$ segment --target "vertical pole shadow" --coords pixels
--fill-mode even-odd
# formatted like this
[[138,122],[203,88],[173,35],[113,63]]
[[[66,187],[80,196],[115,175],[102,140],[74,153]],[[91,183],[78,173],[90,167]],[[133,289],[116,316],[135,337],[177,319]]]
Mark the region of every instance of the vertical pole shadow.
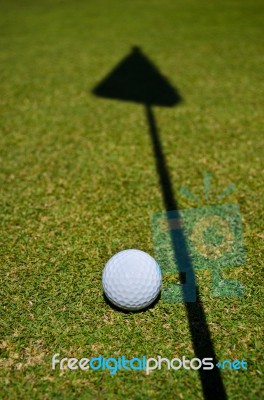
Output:
[[[217,361],[211,336],[206,320],[205,314],[198,287],[196,287],[196,302],[189,302],[185,300],[189,298],[191,288],[195,288],[195,275],[189,255],[186,241],[182,229],[177,229],[177,236],[172,235],[173,248],[175,258],[180,267],[183,261],[182,256],[184,254],[184,266],[185,276],[181,273],[179,274],[182,287],[184,303],[187,315],[189,327],[191,334],[194,351],[197,358],[201,359],[209,357],[213,357],[213,363],[216,365]],[[153,112],[150,106],[146,106],[146,114],[149,127],[149,131],[155,156],[157,173],[158,173],[163,196],[163,201],[167,211],[173,210],[175,218],[180,218],[177,208],[177,202],[174,196],[170,176],[166,162]],[[204,370],[200,368],[199,373],[203,391],[204,398],[208,400],[226,400],[227,396],[220,372],[218,368],[210,370]]]

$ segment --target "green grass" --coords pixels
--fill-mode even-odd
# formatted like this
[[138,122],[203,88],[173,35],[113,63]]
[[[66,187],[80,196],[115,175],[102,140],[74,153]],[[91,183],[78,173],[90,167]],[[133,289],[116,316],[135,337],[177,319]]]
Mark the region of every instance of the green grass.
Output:
[[194,206],[178,193],[184,183],[198,196],[203,197],[202,174],[206,169],[214,174],[213,194],[219,193],[232,181],[238,190],[226,200],[240,204],[242,216],[247,260],[244,266],[227,269],[224,276],[239,280],[247,288],[243,299],[219,299],[211,297],[209,289],[209,270],[197,273],[207,319],[218,358],[245,359],[249,364],[249,371],[223,371],[223,380],[230,399],[260,399],[262,390],[261,343],[261,277],[263,233],[263,179],[261,175],[263,155],[262,95],[263,61],[263,2],[259,0],[177,0],[149,0],[31,1],[1,1],[0,71],[1,81],[0,155],[1,321],[1,381],[0,398],[5,399],[201,399],[202,393],[199,377],[196,371],[155,371],[148,376],[141,372],[120,372],[112,377],[109,372],[51,371],[51,357],[55,352],[67,357],[117,356],[124,355],[128,358],[145,355],[152,357],[194,356],[184,305],[159,302],[155,307],[143,313],[125,314],[115,311],[104,302],[101,290],[101,273],[105,263],[115,252],[127,248],[140,248],[154,255],[149,219],[150,213],[164,209],[143,106],[97,98],[91,94],[92,87],[138,44],[181,93],[184,102],[174,108],[154,108],[179,207],[188,208]]

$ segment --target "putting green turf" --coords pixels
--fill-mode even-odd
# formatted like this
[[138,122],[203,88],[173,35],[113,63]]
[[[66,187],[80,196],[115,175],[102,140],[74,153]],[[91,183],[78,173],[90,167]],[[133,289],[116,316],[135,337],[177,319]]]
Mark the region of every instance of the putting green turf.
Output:
[[238,190],[223,201],[240,203],[247,260],[245,265],[225,270],[225,277],[239,280],[246,288],[245,297],[240,299],[220,299],[212,297],[209,290],[209,271],[200,271],[197,276],[208,323],[218,359],[245,359],[249,365],[248,371],[222,371],[223,380],[229,399],[260,399],[262,378],[261,359],[261,246],[263,242],[263,177],[260,170],[263,157],[262,95],[263,53],[263,4],[262,0],[198,1],[193,0],[75,1],[1,1],[0,72],[1,103],[0,136],[1,167],[0,171],[1,305],[1,381],[0,398],[6,399],[202,399],[201,385],[197,371],[155,371],[148,376],[143,372],[119,372],[113,377],[107,372],[51,371],[51,356],[59,352],[62,357],[125,356],[129,358],[145,355],[149,357],[194,357],[184,304],[161,302],[144,313],[124,314],[109,307],[101,295],[101,273],[106,260],[117,251],[127,248],[140,248],[154,255],[149,219],[150,213],[165,210],[143,106],[93,97],[90,90],[137,44],[180,92],[184,102],[173,108],[153,108],[172,179],[174,192],[180,208],[196,206],[178,193],[182,185],[188,186],[196,196],[203,197],[202,173],[207,170],[214,174],[211,200],[233,181]]

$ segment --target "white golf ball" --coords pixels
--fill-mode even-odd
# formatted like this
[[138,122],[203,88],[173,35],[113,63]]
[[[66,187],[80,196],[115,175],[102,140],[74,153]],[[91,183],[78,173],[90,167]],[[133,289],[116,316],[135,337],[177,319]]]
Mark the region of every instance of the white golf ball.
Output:
[[126,310],[139,310],[144,308],[151,304],[157,297],[161,289],[162,279],[160,268],[156,261],[148,254],[140,250],[132,249],[128,249],[115,254],[107,263],[103,271],[102,283],[105,294],[110,301],[115,305]]

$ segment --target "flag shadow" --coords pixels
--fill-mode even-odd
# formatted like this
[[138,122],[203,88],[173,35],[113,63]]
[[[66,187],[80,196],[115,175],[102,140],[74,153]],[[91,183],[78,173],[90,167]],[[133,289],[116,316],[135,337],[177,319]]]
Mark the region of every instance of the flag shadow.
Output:
[[[159,71],[155,66],[138,47],[134,47],[129,55],[122,60],[92,91],[95,96],[144,104],[156,166],[162,192],[164,205],[167,211],[174,210],[174,218],[179,217],[177,202],[173,192],[171,178],[164,154],[152,106],[171,107],[179,104],[182,100],[181,95]],[[178,228],[177,235],[172,235],[174,256],[178,266],[183,298],[190,330],[195,357],[201,359],[211,357],[215,366],[217,360],[203,305],[199,293],[199,289],[196,285],[194,268],[192,264],[183,230]],[[211,370],[198,369],[205,399],[223,400],[228,399],[219,369],[215,367]],[[196,295],[196,300],[190,301],[190,290],[192,295]]]

